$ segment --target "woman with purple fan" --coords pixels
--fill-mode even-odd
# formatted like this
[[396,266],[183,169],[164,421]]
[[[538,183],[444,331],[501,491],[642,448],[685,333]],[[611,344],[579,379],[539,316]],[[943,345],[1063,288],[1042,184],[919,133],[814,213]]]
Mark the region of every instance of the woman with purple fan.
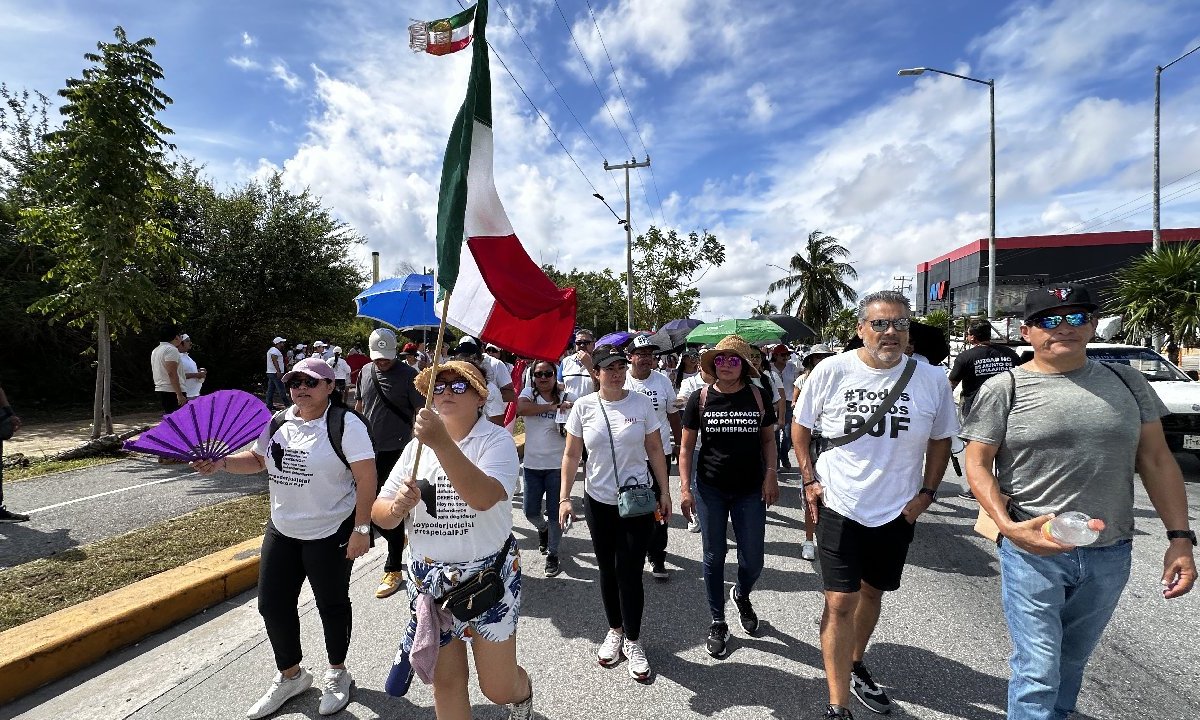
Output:
[[483,411],[489,392],[483,373],[475,364],[459,359],[423,370],[417,377],[417,389],[428,394],[432,375],[433,409],[420,409],[414,424],[414,439],[408,444],[374,504],[372,518],[379,527],[394,528],[404,521],[410,539],[408,586],[412,615],[403,638],[398,659],[407,656],[416,675],[433,687],[435,711],[438,720],[468,720],[472,717],[468,686],[467,637],[474,657],[480,689],[494,703],[511,705],[511,718],[532,718],[532,685],[528,674],[516,662],[516,633],[521,603],[520,555],[512,536],[512,496],[520,467],[515,444],[509,432],[489,421]]
[[[329,667],[324,674],[319,712],[324,716],[340,711],[349,703],[353,679],[344,665],[351,634],[350,576],[353,560],[367,552],[370,545],[370,509],[376,493],[374,450],[365,422],[355,412],[331,405],[330,397],[334,390],[334,371],[323,359],[311,358],[300,360],[282,379],[294,404],[264,430],[252,449],[215,461],[202,460],[191,463],[202,475],[224,470],[237,474],[268,472],[271,510],[261,550],[258,608],[263,617],[278,672],[268,690],[246,713],[250,719],[265,717],[313,685],[313,676],[299,664],[302,658],[298,601],[303,581],[310,581],[323,627]],[[335,415],[341,419],[342,432],[339,445],[334,444]]]

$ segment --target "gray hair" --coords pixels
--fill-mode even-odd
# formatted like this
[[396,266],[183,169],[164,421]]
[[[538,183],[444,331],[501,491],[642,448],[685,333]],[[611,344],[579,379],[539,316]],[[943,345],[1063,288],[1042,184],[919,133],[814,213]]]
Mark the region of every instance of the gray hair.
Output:
[[863,322],[867,316],[867,309],[871,304],[879,303],[897,305],[901,305],[905,308],[906,314],[911,312],[911,304],[909,298],[904,294],[900,292],[892,290],[884,290],[871,293],[861,298],[858,307],[857,319],[859,323]]

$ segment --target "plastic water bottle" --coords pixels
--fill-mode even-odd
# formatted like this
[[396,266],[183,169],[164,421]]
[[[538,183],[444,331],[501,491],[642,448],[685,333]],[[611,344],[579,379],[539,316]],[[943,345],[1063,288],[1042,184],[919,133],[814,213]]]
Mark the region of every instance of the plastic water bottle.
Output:
[[1076,546],[1085,546],[1094,543],[1105,526],[1103,520],[1094,519],[1083,513],[1075,511],[1070,511],[1056,516],[1042,527],[1043,532],[1046,537],[1067,545]]

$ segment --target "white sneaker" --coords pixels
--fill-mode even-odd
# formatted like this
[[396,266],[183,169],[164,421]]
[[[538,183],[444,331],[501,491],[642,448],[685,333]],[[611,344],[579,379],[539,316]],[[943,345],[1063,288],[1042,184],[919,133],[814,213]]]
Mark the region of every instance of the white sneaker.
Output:
[[331,715],[341,711],[349,704],[352,688],[356,686],[349,670],[330,668],[325,671],[322,684],[322,694],[319,709],[320,715]]
[[687,528],[689,532],[694,533],[700,533],[700,525],[697,518],[693,517],[693,518],[688,524]]
[[597,653],[597,658],[600,665],[605,667],[609,667],[619,662],[621,658],[621,652],[624,636],[622,632],[610,629],[605,639],[602,643]]
[[801,557],[805,560],[811,561],[815,560],[817,555],[815,542],[807,540],[803,542],[801,549]]
[[628,661],[628,670],[630,677],[639,682],[646,682],[650,679],[651,669],[640,641],[633,641],[625,640],[623,644],[624,653]]
[[302,693],[312,685],[313,677],[305,668],[300,668],[299,674],[291,678],[285,678],[281,672],[277,673],[268,691],[252,706],[247,710],[246,717],[252,720],[262,718],[275,712],[288,700]]

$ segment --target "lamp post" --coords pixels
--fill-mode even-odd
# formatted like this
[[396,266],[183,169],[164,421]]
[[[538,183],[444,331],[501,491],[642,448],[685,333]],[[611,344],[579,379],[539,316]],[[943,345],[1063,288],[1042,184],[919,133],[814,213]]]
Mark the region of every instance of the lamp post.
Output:
[[1197,51],[1200,47],[1198,46],[1163,66],[1158,66],[1155,70],[1154,127],[1153,156],[1153,192],[1152,233],[1152,252],[1158,252],[1161,247],[1160,206],[1160,98],[1161,76],[1163,71]]
[[987,301],[987,314],[989,319],[995,317],[996,256],[996,147],[994,79],[985,80],[928,67],[900,69],[897,74],[901,76],[918,76],[928,72],[940,74],[988,86],[989,90],[990,125],[990,194],[989,217],[988,274]]

